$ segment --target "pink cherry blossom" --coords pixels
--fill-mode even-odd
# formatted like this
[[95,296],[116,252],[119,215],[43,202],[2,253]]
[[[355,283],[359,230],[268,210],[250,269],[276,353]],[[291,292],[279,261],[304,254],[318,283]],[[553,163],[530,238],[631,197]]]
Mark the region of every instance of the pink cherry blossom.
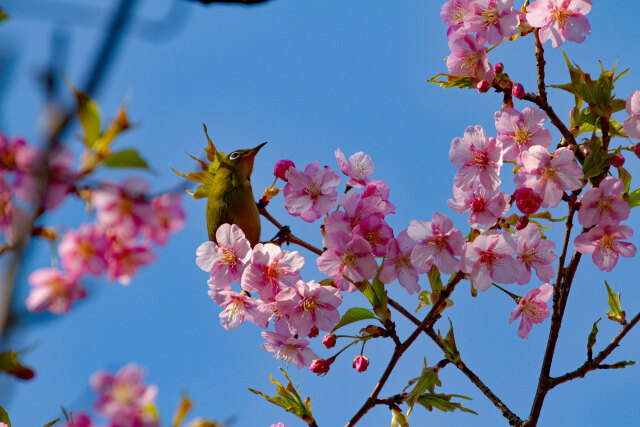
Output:
[[[73,411],[73,419],[69,423],[65,424],[65,427],[94,427],[93,421],[91,419],[88,414],[80,411]],[[4,427],[2,423],[0,423],[0,427]],[[9,426],[4,425],[7,427]]]
[[372,215],[365,218],[356,225],[352,231],[354,235],[358,235],[364,238],[371,246],[374,255],[379,256],[383,256],[386,251],[386,246],[390,239],[393,239],[393,231],[389,225],[384,220],[381,215]]
[[534,324],[542,323],[550,314],[550,310],[547,303],[553,293],[553,289],[550,285],[546,284],[537,287],[528,292],[519,300],[518,304],[510,316],[509,323],[511,323],[520,316],[521,318],[517,333],[520,338],[528,338],[528,335]]
[[450,38],[448,43],[451,53],[447,59],[447,67],[451,75],[460,76],[468,76],[475,80],[489,80],[493,78],[495,74],[491,65],[488,61],[487,50],[473,35],[462,32],[455,32]]
[[573,152],[566,148],[561,148],[555,151],[552,159],[546,148],[539,146],[534,146],[521,154],[522,166],[515,176],[514,180],[517,185],[528,187],[535,191],[542,196],[542,207],[556,207],[562,199],[563,191],[573,191],[582,187],[581,180],[584,176],[582,169],[576,162]]
[[320,330],[329,331],[340,321],[340,315],[337,309],[342,302],[342,296],[337,288],[322,286],[314,281],[306,282],[299,280],[295,287],[283,290],[276,297],[276,308],[285,315],[292,334],[296,334],[302,338],[309,335],[314,325]]
[[42,205],[44,209],[54,209],[61,203],[70,191],[78,177],[77,172],[72,168],[73,156],[70,150],[65,145],[55,145],[48,157],[49,163],[47,176],[42,175],[47,169],[45,164],[46,154],[40,149],[33,146],[25,146],[16,153],[15,160],[18,172],[14,183],[16,194],[23,199],[39,203],[38,199],[43,179],[47,179]]
[[630,117],[623,122],[623,126],[624,130],[630,138],[640,139],[640,91],[636,90],[629,95],[626,101],[626,111]]
[[620,198],[624,190],[624,183],[620,179],[610,176],[602,180],[597,188],[592,188],[585,192],[581,200],[581,206],[578,215],[579,222],[586,228],[596,225],[616,225],[629,217],[630,212],[630,208],[629,204]]
[[542,203],[542,199],[536,192],[529,188],[525,187],[521,187],[516,190],[515,195],[516,204],[519,210],[526,215],[531,215],[538,211]]
[[431,221],[427,222],[416,220],[412,220],[407,230],[409,237],[417,242],[411,253],[411,263],[417,268],[424,270],[429,270],[434,262],[443,274],[451,274],[455,272],[459,269],[459,261],[454,257],[461,255],[464,243],[464,239],[461,232],[457,229],[453,228],[453,223],[449,218],[435,211]]
[[507,232],[498,232],[493,229],[480,235],[472,242],[466,243],[460,260],[461,270],[466,273],[470,273],[473,286],[478,290],[485,291],[491,287],[492,282],[507,284],[516,282],[519,274],[519,266],[512,256],[516,253],[517,244],[513,236]]
[[345,210],[338,210],[330,213],[326,221],[325,230],[328,233],[339,231],[350,234],[357,225],[364,219],[376,215],[381,218],[395,211],[395,207],[386,200],[388,196],[388,189],[380,186],[369,184],[362,195],[354,191],[349,192],[340,196],[338,200],[339,205]]
[[374,171],[374,166],[370,156],[362,152],[358,152],[350,156],[348,162],[339,148],[335,152],[335,157],[342,172],[350,178],[347,184],[349,186],[362,189],[367,185],[369,178],[368,178]]
[[475,185],[465,190],[454,186],[453,191],[455,200],[450,199],[446,202],[455,212],[462,213],[471,212],[467,221],[471,227],[485,227],[492,226],[496,223],[497,219],[503,216],[508,210],[510,206],[510,196],[497,190],[489,190],[479,185]]
[[288,181],[284,189],[285,207],[290,214],[294,216],[300,216],[304,221],[313,222],[332,209],[336,202],[337,198],[337,193],[335,190],[341,179],[336,172],[328,168],[320,169],[318,161],[310,164],[305,168],[304,172],[292,167],[288,169],[285,175]]
[[478,38],[480,42],[496,45],[504,39],[512,36],[518,34],[518,11],[513,9],[513,0],[475,0],[472,4],[472,12],[466,14],[464,19],[465,25],[465,30],[469,32],[477,32]]
[[0,132],[0,170],[5,170],[10,171],[15,170],[18,165],[17,164],[16,158],[18,154],[28,144],[23,139],[18,137],[16,138],[8,139],[5,135]]
[[552,47],[556,48],[563,44],[565,40],[582,43],[591,32],[590,24],[585,15],[591,10],[592,4],[591,0],[538,0],[528,5],[527,10],[526,19],[531,26],[541,29],[539,31],[540,41],[543,43],[550,39],[552,40]]
[[530,223],[525,227],[516,233],[517,247],[517,254],[516,261],[521,269],[517,279],[518,284],[523,285],[529,282],[531,277],[531,268],[535,269],[537,277],[543,282],[547,283],[553,280],[555,272],[551,265],[558,257],[551,252],[557,247],[553,241],[542,239],[540,230],[537,225]]
[[450,0],[443,5],[441,9],[440,16],[444,23],[449,26],[447,33],[448,38],[449,37],[458,30],[463,28],[465,22],[465,18],[470,12],[472,8],[473,0]]
[[78,278],[85,274],[91,274],[95,276],[99,276],[105,272],[107,268],[106,254],[108,247],[108,241],[106,236],[103,231],[93,225],[85,224],[78,230],[69,230],[62,238],[58,248],[59,253],[62,265],[68,273]]
[[274,353],[276,359],[282,360],[287,363],[292,363],[299,369],[310,366],[312,361],[319,358],[312,350],[308,348],[309,341],[302,339],[297,339],[285,336],[273,332],[265,331],[260,334],[268,341],[260,345],[264,350],[270,353]]
[[414,266],[411,261],[411,254],[417,242],[409,236],[407,228],[398,235],[397,239],[393,239],[388,242],[383,265],[380,271],[379,278],[383,283],[388,284],[393,282],[397,278],[400,285],[404,287],[410,295],[421,290],[421,288],[418,282],[419,273],[426,273],[429,269]]
[[213,301],[226,308],[219,314],[221,325],[227,330],[234,330],[241,326],[245,319],[257,325],[262,328],[266,328],[268,323],[268,318],[266,314],[255,309],[263,302],[259,300],[248,296],[244,293],[238,293],[231,290],[223,290],[216,293],[218,298]]
[[103,182],[100,189],[94,190],[91,196],[91,200],[97,210],[97,220],[100,226],[107,228],[113,233],[123,238],[132,238],[138,235],[141,229],[150,218],[154,217],[155,212],[146,197],[148,186],[146,182],[139,178],[130,178],[121,183]]
[[93,374],[90,379],[91,388],[99,395],[94,405],[97,411],[105,417],[139,417],[146,406],[154,404],[157,393],[157,387],[154,385],[147,385],[142,381],[145,374],[145,370],[132,362],[120,369],[117,373],[113,374],[105,371],[99,371]]
[[632,243],[620,241],[629,238],[633,235],[633,230],[627,226],[613,225],[599,225],[577,236],[574,241],[576,251],[586,254],[592,254],[593,261],[599,270],[607,271],[611,271],[617,263],[619,256],[628,257],[633,257],[636,253],[636,247]]
[[351,282],[343,277],[344,276],[354,282],[358,282],[374,278],[378,265],[372,253],[372,249],[369,243],[362,236],[355,235],[350,238],[348,234],[338,231],[334,233],[330,233],[325,236],[325,244],[327,249],[317,260],[318,270],[332,277],[338,289],[347,292],[353,292],[357,289]]
[[137,243],[132,240],[121,239],[116,236],[111,236],[109,240],[109,245],[107,253],[107,276],[110,281],[117,281],[124,286],[130,284],[132,277],[137,271],[139,267],[152,263],[155,259],[155,255],[147,243]]
[[175,233],[184,227],[185,214],[181,206],[181,195],[174,193],[166,193],[159,196],[152,198],[150,202],[154,214],[149,217],[145,223],[143,223],[140,230],[143,236],[147,237],[156,244],[163,245],[167,242],[169,235]]
[[61,314],[69,312],[73,302],[82,299],[86,296],[86,291],[80,285],[74,277],[70,276],[59,270],[52,268],[42,268],[35,271],[29,275],[28,281],[32,288],[26,301],[26,305],[29,311],[39,312],[47,310],[56,314]]
[[502,163],[502,144],[494,138],[488,138],[483,127],[479,125],[466,128],[463,138],[456,138],[452,141],[449,155],[451,163],[460,169],[454,178],[454,186],[462,188],[470,188],[476,181],[489,190],[494,190],[499,187],[501,180],[499,174]]
[[523,151],[527,150],[536,145],[549,148],[552,138],[549,130],[541,127],[547,119],[546,113],[534,107],[526,107],[521,113],[511,107],[495,113],[495,125],[498,132],[497,139],[502,142],[503,150],[503,161],[514,161],[518,164],[522,164],[520,158]]
[[362,199],[367,200],[377,207],[378,211],[384,216],[395,213],[395,207],[389,200],[390,189],[388,184],[384,181],[376,179],[369,179],[367,184],[363,190]]
[[218,243],[212,242],[206,242],[200,245],[196,251],[196,264],[205,271],[209,272],[216,289],[222,289],[234,281],[240,283],[245,268],[251,257],[251,248],[249,242],[240,228],[235,224],[222,224],[216,232],[216,239]]
[[257,292],[263,301],[268,302],[272,300],[281,290],[289,287],[293,287],[300,278],[300,271],[304,263],[304,259],[299,252],[282,251],[277,245],[269,243],[265,244],[258,243],[254,248],[249,262],[246,267],[241,279],[241,285],[243,289],[249,292]]

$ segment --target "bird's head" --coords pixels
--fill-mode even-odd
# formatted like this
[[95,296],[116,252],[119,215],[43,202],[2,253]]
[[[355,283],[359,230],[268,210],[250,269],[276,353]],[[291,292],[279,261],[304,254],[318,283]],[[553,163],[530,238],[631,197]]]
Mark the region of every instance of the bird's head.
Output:
[[242,149],[234,151],[227,155],[224,159],[221,166],[225,166],[239,174],[248,178],[251,176],[253,170],[254,160],[257,153],[266,143],[265,142],[251,149]]

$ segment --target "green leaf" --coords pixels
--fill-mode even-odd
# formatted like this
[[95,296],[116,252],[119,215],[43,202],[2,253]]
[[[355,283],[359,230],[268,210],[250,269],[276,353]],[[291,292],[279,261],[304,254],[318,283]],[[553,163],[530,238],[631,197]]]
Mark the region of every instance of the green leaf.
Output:
[[611,288],[605,279],[605,285],[607,289],[608,299],[608,304],[611,310],[606,312],[607,317],[612,320],[620,323],[624,321],[626,317],[626,313],[622,309],[621,307],[619,293],[617,296]]
[[463,407],[461,403],[450,401],[454,397],[470,400],[470,398],[465,396],[454,394],[449,395],[443,394],[428,393],[421,395],[416,402],[424,407],[429,411],[431,411],[435,408],[444,412],[452,412],[457,409],[461,411],[478,415],[476,412],[470,409]]
[[384,285],[379,278],[379,270],[371,284],[374,292],[376,296],[377,304],[373,305],[373,310],[378,316],[383,323],[388,319],[389,313],[388,315],[387,294]]
[[2,422],[6,424],[10,427],[11,427],[11,423],[9,417],[7,413],[1,405],[0,407],[0,422]]
[[65,82],[75,95],[77,106],[76,113],[84,132],[84,142],[88,148],[93,148],[100,135],[100,114],[96,103],[88,96],[83,92],[76,88],[70,81],[65,78]]
[[60,421],[60,418],[58,418],[50,422],[43,426],[44,427],[50,427],[56,424]]
[[0,22],[1,22],[9,18],[9,16],[4,10],[0,8]]
[[294,387],[289,376],[285,370],[281,368],[281,369],[288,381],[286,387],[279,382],[273,379],[273,375],[270,375],[270,381],[277,386],[276,391],[277,396],[270,396],[262,392],[249,388],[249,391],[263,397],[268,401],[278,406],[282,407],[286,411],[294,414],[309,424],[315,421],[311,412],[310,400],[308,396],[304,401],[300,398],[299,390]]
[[451,320],[449,318],[450,325],[450,329],[444,339],[442,337],[438,329],[438,334],[444,343],[445,347],[445,357],[454,364],[460,360],[460,356],[455,340],[452,324]]
[[636,189],[629,193],[629,197],[627,201],[630,207],[633,208],[640,205],[640,189]]
[[443,284],[441,278],[440,272],[437,266],[433,263],[432,267],[428,273],[428,276],[431,287],[434,294],[438,293],[439,291],[443,289]]
[[338,324],[333,328],[332,333],[344,326],[356,322],[363,320],[370,319],[374,319],[377,317],[371,311],[365,308],[355,307],[347,310],[341,318]]
[[622,167],[618,167],[618,172],[619,178],[623,181],[624,185],[624,189],[623,193],[628,193],[629,190],[632,177],[630,173],[625,169]]
[[428,390],[433,394],[435,391],[435,386],[442,386],[441,382],[438,377],[438,368],[434,367],[428,367],[427,362],[425,357],[424,362],[424,366],[420,376],[410,380],[407,386],[402,390],[405,391],[413,385],[413,389],[409,393],[406,402],[409,407],[408,415],[412,411],[414,405],[421,395]]
[[608,163],[606,156],[602,148],[602,144],[599,137],[594,135],[588,144],[591,151],[589,155],[585,160],[583,166],[584,178],[589,179],[601,174],[604,170],[604,168]]
[[18,353],[14,351],[8,351],[0,353],[0,372],[5,372],[8,374],[24,380],[29,380],[35,375],[32,369],[22,364],[18,357]]
[[596,337],[599,330],[598,331],[597,325],[601,318],[600,318],[595,322],[594,323],[592,329],[589,335],[588,336],[587,351],[588,355],[588,360],[592,360],[592,351],[593,347],[596,342]]
[[[427,80],[427,82],[433,83],[442,87],[443,88],[459,87],[460,88],[475,89],[476,87],[472,82],[470,76],[458,76],[442,73],[438,74]],[[445,80],[438,80],[439,77],[445,77]]]
[[552,218],[551,214],[547,211],[545,211],[538,213],[529,215],[529,218],[544,219],[553,222],[563,222],[569,217],[567,216],[556,219]]
[[149,168],[148,164],[139,154],[136,150],[132,149],[126,149],[110,154],[104,161],[104,165],[108,167],[115,168],[142,168],[147,169]]
[[105,132],[98,137],[95,143],[91,148],[100,153],[107,150],[115,138],[123,132],[131,127],[131,125],[128,119],[125,107],[121,106],[113,120],[109,124]]
[[419,295],[418,296],[419,301],[420,301],[418,306],[415,311],[416,313],[422,308],[428,306],[432,306],[434,302],[432,293],[431,292],[424,290],[426,291],[421,291]]

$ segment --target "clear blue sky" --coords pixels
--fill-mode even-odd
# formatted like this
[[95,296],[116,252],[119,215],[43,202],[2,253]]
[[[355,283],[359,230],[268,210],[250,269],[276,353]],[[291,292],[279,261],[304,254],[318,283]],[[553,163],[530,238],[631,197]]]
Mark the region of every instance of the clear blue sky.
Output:
[[[316,160],[337,169],[333,153],[338,146],[346,155],[363,150],[373,157],[376,178],[388,180],[397,213],[388,219],[397,232],[413,219],[430,220],[435,210],[450,216],[458,228],[467,230],[466,218],[446,207],[455,170],[448,160],[449,143],[470,125],[481,124],[494,136],[493,114],[500,106],[500,96],[455,89],[444,90],[424,80],[446,70],[443,59],[449,52],[437,1],[274,0],[260,7],[202,6],[181,1],[174,12],[185,19],[182,30],[173,37],[154,41],[144,37],[139,24],[125,41],[97,99],[105,116],[112,115],[125,97],[137,127],[119,140],[120,147],[135,147],[149,159],[157,173],[146,175],[156,191],[171,188],[182,182],[168,167],[186,171],[194,165],[184,152],[199,155],[204,146],[203,121],[221,151],[250,147],[269,140],[257,159],[252,181],[256,195],[272,182],[272,166],[280,158],[291,158],[300,167]],[[246,386],[272,392],[269,373],[278,377],[281,364],[260,348],[260,330],[249,323],[231,334],[219,326],[219,308],[207,297],[206,274],[195,265],[195,248],[207,238],[204,216],[205,202],[184,198],[188,218],[186,228],[158,252],[158,262],[140,272],[128,288],[98,280],[86,283],[91,295],[66,317],[28,316],[15,330],[11,348],[34,347],[24,359],[38,370],[34,381],[17,383],[0,377],[0,404],[9,411],[15,427],[40,426],[60,415],[59,407],[88,410],[94,397],[87,380],[96,369],[117,369],[132,360],[148,369],[148,381],[159,386],[158,403],[165,423],[169,421],[181,392],[187,391],[196,403],[193,413],[218,419],[237,418],[236,426],[267,426],[280,420],[293,427],[301,421],[247,391]],[[110,1],[74,1],[103,10],[90,19],[69,19],[57,8],[42,12],[46,2],[4,1],[4,7],[15,15],[0,27],[0,52],[13,58],[0,103],[2,132],[38,141],[37,123],[44,101],[34,78],[50,57],[50,40],[55,29],[63,30],[69,41],[65,72],[72,81],[79,81],[102,34]],[[534,328],[527,341],[516,337],[517,324],[507,324],[513,302],[495,289],[471,299],[466,282],[455,292],[455,306],[448,310],[463,360],[523,419],[527,416],[535,389],[550,321]],[[540,422],[544,426],[630,425],[640,418],[637,396],[640,368],[632,367],[618,371],[600,371],[554,389],[547,397]],[[630,317],[640,310],[640,290],[635,277],[638,259],[621,259],[612,273],[599,272],[586,256],[573,285],[552,371],[555,376],[578,367],[586,358],[586,339],[593,322],[607,310],[604,279],[622,294],[622,304]],[[589,16],[593,31],[585,43],[562,45],[570,58],[597,75],[599,58],[607,67],[619,60],[619,69],[632,68],[615,89],[621,98],[640,87],[640,64],[635,17],[640,16],[639,2],[619,1],[614,6],[596,1]],[[314,413],[321,427],[344,425],[374,387],[392,352],[392,343],[378,340],[367,345],[371,368],[361,375],[351,368],[352,353],[338,360],[328,376],[320,378],[308,371],[285,366],[306,397],[310,394]],[[428,412],[416,407],[410,425],[506,425],[499,411],[455,368],[441,370],[442,392],[471,396],[467,406],[481,414]],[[535,84],[533,40],[530,36],[513,43],[505,43],[490,53],[491,63],[502,61],[511,77],[531,91]],[[381,396],[396,394],[421,370],[423,356],[433,365],[443,356],[427,339],[419,341],[403,358]],[[50,263],[47,244],[33,245],[18,284],[17,305],[27,297],[27,273]],[[307,224],[286,215],[280,198],[273,201],[270,212],[306,240],[320,244],[318,224]],[[563,83],[569,79],[560,51],[546,44],[548,83]],[[89,220],[79,203],[71,202],[46,218],[52,223],[70,225]],[[610,362],[640,358],[640,341],[634,329],[610,358]],[[140,1],[135,13],[141,19],[159,19],[172,4],[169,0]],[[373,409],[360,424],[373,427],[390,425],[387,408]],[[549,99],[566,121],[572,96],[552,89]],[[598,350],[615,335],[618,326],[605,318],[599,325]],[[324,278],[314,267],[316,256],[302,250],[307,262],[302,276],[307,280]],[[389,293],[412,310],[418,301],[393,284]],[[366,304],[363,296],[351,293],[342,307]],[[639,160],[627,156],[627,168],[634,176],[640,174]],[[639,210],[625,224],[640,230]],[[395,315],[403,338],[411,332],[408,325]],[[317,340],[312,346],[320,356],[332,355]],[[265,223],[262,238],[270,238],[276,230]],[[512,179],[506,167],[502,174],[508,190]],[[81,144],[68,138],[77,155]],[[539,283],[515,289],[522,294]],[[445,319],[438,324],[444,331],[449,326]],[[630,241],[640,246],[638,233]]]

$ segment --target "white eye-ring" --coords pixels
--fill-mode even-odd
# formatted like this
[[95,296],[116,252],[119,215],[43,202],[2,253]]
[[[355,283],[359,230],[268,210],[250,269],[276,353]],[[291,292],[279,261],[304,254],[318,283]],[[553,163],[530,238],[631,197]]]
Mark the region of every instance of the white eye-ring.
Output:
[[234,152],[230,154],[229,157],[230,160],[235,160],[239,158],[240,156],[239,152]]

